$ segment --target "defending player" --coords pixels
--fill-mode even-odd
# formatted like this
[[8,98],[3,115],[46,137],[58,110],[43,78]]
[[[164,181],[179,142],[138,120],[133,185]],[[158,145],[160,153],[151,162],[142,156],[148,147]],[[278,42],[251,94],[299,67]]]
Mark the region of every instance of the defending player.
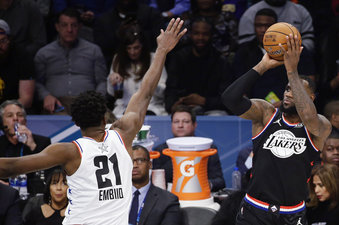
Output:
[[69,203],[63,224],[128,224],[128,214],[131,200],[132,180],[132,141],[142,126],[148,105],[157,85],[163,68],[167,53],[172,50],[187,29],[180,31],[183,21],[179,19],[172,19],[165,31],[161,30],[161,34],[157,38],[158,46],[156,50],[154,60],[144,77],[139,90],[133,95],[122,118],[114,123],[110,131],[105,132],[105,124],[104,116],[106,109],[103,97],[93,92],[88,92],[81,95],[73,102],[71,111],[72,119],[80,128],[83,137],[71,143],[60,143],[51,145],[38,154],[17,158],[0,158],[0,178],[44,169],[59,165],[63,166],[67,174]]
[[[242,203],[237,218],[237,225],[282,224],[300,225],[307,224],[305,216],[305,200],[307,196],[307,183],[313,161],[317,156],[331,130],[331,126],[328,120],[321,115],[317,114],[313,101],[315,97],[314,91],[315,87],[312,81],[306,78],[299,78],[297,67],[302,48],[297,45],[298,38],[291,35],[287,39],[288,50],[281,49],[285,52],[284,61],[277,61],[269,57],[266,53],[260,62],[226,89],[222,96],[224,104],[235,114],[252,121],[253,147],[254,154],[252,175],[247,193]],[[266,71],[282,64],[285,65],[289,82],[284,93],[283,101],[280,108],[276,109],[269,103],[263,100],[243,97],[244,91],[250,89],[256,80]]]

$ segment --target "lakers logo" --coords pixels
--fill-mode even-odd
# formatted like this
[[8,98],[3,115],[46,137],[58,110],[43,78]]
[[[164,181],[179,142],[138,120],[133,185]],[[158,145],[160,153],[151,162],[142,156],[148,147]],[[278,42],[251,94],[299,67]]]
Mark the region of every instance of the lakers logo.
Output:
[[283,158],[287,158],[293,155],[294,154],[300,154],[305,151],[306,147],[306,138],[301,138],[295,137],[295,135],[291,132],[287,130],[279,130],[272,134],[271,134],[264,144],[262,148],[270,150],[276,157]]

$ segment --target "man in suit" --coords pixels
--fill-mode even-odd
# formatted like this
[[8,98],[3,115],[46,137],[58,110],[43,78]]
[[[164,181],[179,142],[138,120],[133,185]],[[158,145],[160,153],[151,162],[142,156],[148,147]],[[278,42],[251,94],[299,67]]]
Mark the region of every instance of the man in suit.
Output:
[[144,147],[136,144],[133,148],[133,167],[132,176],[133,188],[132,186],[133,198],[129,218],[129,224],[148,225],[165,225],[180,224],[181,222],[180,206],[178,201],[178,197],[167,191],[159,188],[151,184],[149,177],[149,171],[152,167],[148,150]]
[[21,225],[22,223],[21,217],[20,202],[19,195],[17,190],[4,184],[0,183],[0,203],[1,201],[0,208],[0,224],[3,225]]
[[[50,138],[38,135],[32,134],[31,130],[27,126],[26,112],[22,104],[17,100],[7,100],[0,105],[0,120],[1,118],[0,127],[4,133],[0,138],[0,157],[17,157],[34,154],[39,152],[50,144],[51,144]],[[28,179],[27,183],[28,187],[28,191],[31,195],[35,195],[37,193],[42,193],[44,189],[42,183],[36,175],[41,175],[38,173],[31,173],[27,175]],[[19,142],[18,138],[15,131],[15,123],[19,124],[17,130],[20,134],[24,134],[27,138],[23,142]]]

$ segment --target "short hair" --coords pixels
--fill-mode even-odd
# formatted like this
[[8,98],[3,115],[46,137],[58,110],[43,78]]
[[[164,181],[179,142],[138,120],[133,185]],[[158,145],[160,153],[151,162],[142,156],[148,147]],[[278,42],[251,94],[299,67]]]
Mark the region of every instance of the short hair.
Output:
[[0,106],[0,117],[3,118],[4,110],[6,106],[11,105],[15,105],[19,107],[19,109],[20,107],[24,115],[25,120],[26,119],[26,115],[27,115],[23,105],[17,100],[7,100],[3,102]]
[[193,27],[194,24],[197,23],[201,22],[205,23],[210,26],[210,31],[211,35],[213,34],[214,30],[213,22],[209,18],[202,16],[197,16],[195,17],[191,20],[189,28],[190,28],[190,31],[192,31]]
[[338,114],[339,116],[339,100],[334,100],[329,102],[325,105],[324,110],[324,115],[327,119],[331,120],[330,119],[333,114]]
[[171,121],[173,121],[173,117],[176,112],[186,112],[190,114],[192,122],[195,123],[196,121],[196,114],[194,110],[192,110],[192,108],[186,105],[180,105],[176,106],[172,111],[171,116]]
[[309,76],[303,75],[299,75],[299,78],[308,82],[308,85],[312,92],[313,93],[317,92],[316,91],[316,85],[314,81],[315,80],[312,80]]
[[73,18],[76,18],[78,23],[82,22],[81,21],[80,12],[74,8],[68,7],[70,8],[66,8],[60,12],[57,16],[56,21],[56,23],[59,23],[60,22],[60,18],[62,15]]
[[311,207],[317,207],[319,203],[319,201],[315,193],[313,181],[315,175],[317,175],[321,181],[322,183],[326,188],[330,195],[330,210],[338,205],[339,197],[339,169],[336,165],[330,164],[324,164],[322,165],[317,165],[312,169],[311,176],[309,183],[309,188],[310,202],[308,202],[308,206]]
[[331,138],[332,139],[339,139],[339,132],[333,129],[332,130],[330,134],[327,139]]
[[90,127],[99,126],[104,118],[107,108],[106,104],[106,100],[100,93],[93,91],[86,91],[77,96],[73,101],[71,105],[71,111],[72,121],[78,126],[82,129],[85,129]]
[[62,175],[62,178],[67,181],[66,176],[66,175],[65,171],[60,168],[61,167],[56,167],[48,176],[46,180],[46,184],[45,186],[43,198],[44,202],[48,204],[51,200],[50,187],[52,180],[52,179],[54,175],[58,175],[60,179],[60,175]]
[[132,150],[139,150],[140,149],[145,152],[146,156],[146,158],[149,162],[150,160],[150,155],[148,150],[144,146],[137,144],[139,145],[134,145],[132,146]]
[[260,16],[265,16],[272,17],[276,23],[278,20],[278,19],[277,15],[274,10],[273,10],[269,8],[264,8],[259,10],[258,10],[255,16],[255,17]]

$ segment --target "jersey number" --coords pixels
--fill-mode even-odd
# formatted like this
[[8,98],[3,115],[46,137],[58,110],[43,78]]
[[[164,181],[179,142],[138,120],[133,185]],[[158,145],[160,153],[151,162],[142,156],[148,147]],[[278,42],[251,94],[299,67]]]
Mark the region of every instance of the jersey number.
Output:
[[109,161],[113,164],[113,170],[115,175],[116,181],[116,185],[121,185],[121,180],[116,153],[114,153],[108,160],[108,156],[96,156],[94,159],[94,165],[100,169],[95,170],[98,186],[99,189],[113,186],[111,180],[107,178],[103,179],[103,175],[105,175],[109,173]]

